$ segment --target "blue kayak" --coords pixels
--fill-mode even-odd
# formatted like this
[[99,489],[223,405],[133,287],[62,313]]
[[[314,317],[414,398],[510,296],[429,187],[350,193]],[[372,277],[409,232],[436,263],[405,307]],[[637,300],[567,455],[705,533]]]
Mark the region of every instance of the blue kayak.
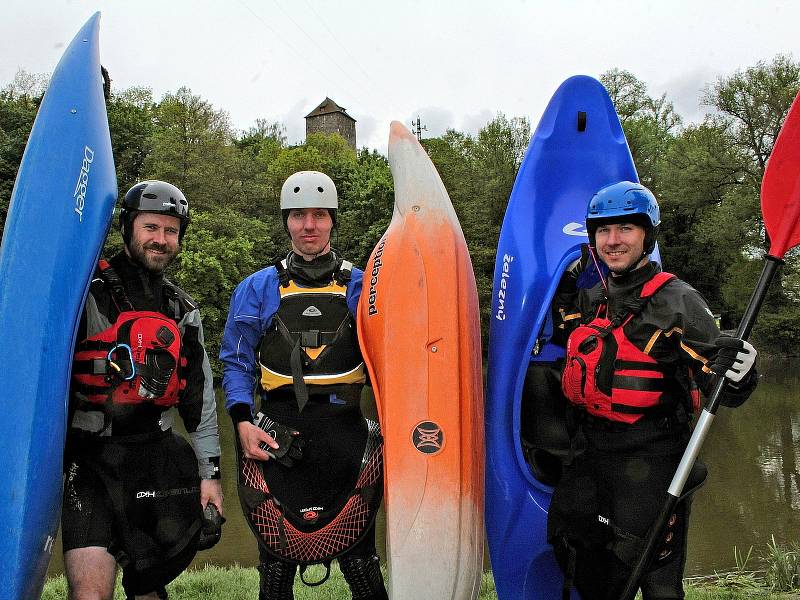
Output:
[[4,485],[0,487],[0,571],[4,580],[0,590],[0,598],[18,599],[39,598],[58,529],[62,482],[62,467],[71,359],[80,312],[113,212],[117,191],[99,57],[99,12],[88,20],[68,47],[53,74],[35,120],[16,179],[0,248],[0,363],[3,373],[0,389],[0,454],[3,458]]
[[485,517],[492,568],[500,600],[550,600],[561,597],[562,576],[546,537],[547,513],[554,484],[560,476],[562,461],[568,454],[569,444],[558,377],[564,349],[552,341],[551,302],[562,273],[580,254],[580,245],[588,241],[584,224],[586,208],[593,194],[601,187],[620,180],[639,181],[617,114],[603,85],[588,75],[568,78],[552,97],[532,138],[510,196],[500,236],[495,269],[489,343],[486,419],[486,494]]

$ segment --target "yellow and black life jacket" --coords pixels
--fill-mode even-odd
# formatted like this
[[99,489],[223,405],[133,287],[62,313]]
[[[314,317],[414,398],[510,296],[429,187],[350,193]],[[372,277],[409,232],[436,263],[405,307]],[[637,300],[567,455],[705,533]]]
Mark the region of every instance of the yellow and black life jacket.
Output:
[[352,275],[352,264],[345,260],[336,268],[330,282],[323,287],[301,287],[291,279],[285,259],[275,264],[280,282],[280,304],[270,327],[261,340],[258,353],[261,370],[261,385],[266,392],[292,385],[300,411],[308,400],[310,386],[311,394],[341,394],[343,398],[358,398],[366,379],[364,365],[358,342],[355,320],[349,311],[346,300],[347,285]]

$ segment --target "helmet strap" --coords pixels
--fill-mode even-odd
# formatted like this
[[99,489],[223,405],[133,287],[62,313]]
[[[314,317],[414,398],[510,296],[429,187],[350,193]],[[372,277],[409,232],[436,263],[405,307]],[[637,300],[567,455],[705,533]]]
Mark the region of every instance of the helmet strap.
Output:
[[607,293],[608,288],[606,280],[603,276],[596,254],[596,249],[593,245],[589,245],[589,252],[595,267],[600,278],[600,280],[604,289]]

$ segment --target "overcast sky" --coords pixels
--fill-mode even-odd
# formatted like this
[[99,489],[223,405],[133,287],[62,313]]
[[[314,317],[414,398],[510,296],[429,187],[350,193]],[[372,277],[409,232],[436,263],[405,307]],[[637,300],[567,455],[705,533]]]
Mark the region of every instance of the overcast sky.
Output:
[[96,10],[101,10],[101,59],[110,71],[116,90],[140,84],[152,88],[156,98],[183,85],[228,113],[235,129],[247,129],[260,117],[285,123],[290,142],[301,142],[305,133],[303,117],[328,95],[357,119],[358,143],[385,151],[391,119],[410,124],[418,115],[432,137],[450,127],[474,133],[500,110],[509,117],[528,116],[535,127],[546,103],[561,81],[575,73],[596,76],[613,67],[629,70],[648,84],[651,95],[666,93],[685,120],[699,120],[706,110],[698,100],[704,85],[783,52],[800,59],[800,2],[769,0],[664,0],[657,2],[609,0],[406,0],[93,0],[5,0],[0,11],[0,87],[10,82],[19,68],[32,73],[49,73],[80,26]]

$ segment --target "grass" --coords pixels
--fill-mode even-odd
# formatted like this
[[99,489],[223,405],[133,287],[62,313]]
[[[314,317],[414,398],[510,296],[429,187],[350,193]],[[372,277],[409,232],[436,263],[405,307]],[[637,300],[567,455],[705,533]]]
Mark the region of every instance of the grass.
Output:
[[[256,597],[259,583],[258,571],[254,568],[222,567],[208,565],[202,569],[186,571],[167,587],[170,600],[208,600],[213,599],[236,600],[252,600]],[[318,587],[308,587],[302,584],[297,576],[294,588],[295,600],[342,600],[350,598],[349,589],[335,563],[331,568],[330,578],[326,583]],[[63,600],[66,596],[66,580],[62,575],[47,581],[41,600]],[[479,600],[497,600],[494,583],[490,573],[485,573],[482,579]],[[305,580],[316,581],[324,577],[324,567],[312,566],[306,573]],[[121,576],[118,577],[114,600],[125,600],[120,583]]]
[[768,565],[765,579],[770,588],[775,591],[788,591],[800,588],[800,546],[795,542],[790,547],[778,546],[773,535],[770,544],[768,542],[765,560]]
[[[794,542],[790,547],[778,545],[773,537],[760,559],[767,569],[758,571],[752,569],[752,562],[757,559],[751,546],[745,554],[735,546],[733,550],[736,568],[728,572],[686,579],[686,600],[787,600],[800,598],[800,544]],[[204,568],[185,572],[167,587],[170,600],[251,600],[257,597],[259,578],[255,568],[206,566]],[[342,600],[350,598],[349,590],[335,562],[329,580],[319,587],[307,587],[297,578],[294,588],[295,600]],[[41,600],[63,600],[66,596],[66,582],[63,575],[47,580]],[[483,573],[478,600],[498,600],[491,573]],[[324,567],[315,566],[306,571],[306,581],[319,581],[324,575]],[[125,600],[118,577],[114,600]]]
[[[213,599],[236,600],[252,600],[257,597],[258,583],[258,574],[255,568],[221,567],[208,565],[203,569],[187,571],[167,587],[170,600],[209,600]],[[748,578],[736,579],[743,576],[744,572],[736,572],[688,581],[686,600],[787,600],[799,597],[797,593],[774,592],[760,584],[755,587],[740,585]],[[320,587],[306,587],[297,580],[294,590],[296,600],[344,600],[350,598],[349,590],[336,565],[331,568],[331,578]],[[66,581],[62,575],[48,580],[41,600],[63,600],[66,596]],[[482,579],[479,600],[497,600],[497,595],[491,573],[485,573]],[[321,577],[323,573],[322,567],[311,567],[306,578],[312,581]],[[114,600],[124,600],[119,580]],[[747,567],[747,561],[743,561],[742,567]]]

